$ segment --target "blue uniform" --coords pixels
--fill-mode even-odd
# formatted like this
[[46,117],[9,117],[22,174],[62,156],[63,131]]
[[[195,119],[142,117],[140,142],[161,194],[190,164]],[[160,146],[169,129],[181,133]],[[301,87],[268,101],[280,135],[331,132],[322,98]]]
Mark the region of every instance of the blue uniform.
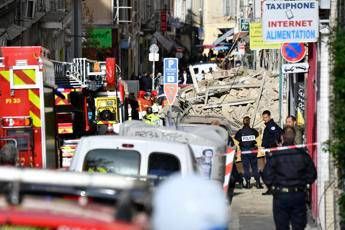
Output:
[[286,230],[290,229],[290,224],[292,225],[292,229],[301,230],[305,228],[307,222],[306,203],[306,186],[311,184],[317,179],[317,173],[313,162],[309,154],[302,149],[291,149],[289,150],[283,150],[275,152],[265,166],[263,173],[263,181],[268,187],[272,187],[273,193],[273,213],[276,229]]
[[[253,150],[257,148],[256,144],[256,139],[259,135],[259,133],[254,129],[247,126],[244,126],[243,128],[238,131],[235,135],[235,139],[239,142],[239,144],[241,151],[244,151]],[[250,154],[242,154],[241,156],[244,172],[244,178],[248,181],[250,180],[251,176],[250,172],[250,168],[252,169],[252,173],[254,177],[257,182],[259,180],[260,176],[258,172],[257,162],[257,158],[256,154],[248,153]]]
[[273,119],[272,119],[264,125],[266,125],[266,126],[263,133],[262,146],[265,148],[272,148],[277,147],[281,140],[282,129],[275,123]]

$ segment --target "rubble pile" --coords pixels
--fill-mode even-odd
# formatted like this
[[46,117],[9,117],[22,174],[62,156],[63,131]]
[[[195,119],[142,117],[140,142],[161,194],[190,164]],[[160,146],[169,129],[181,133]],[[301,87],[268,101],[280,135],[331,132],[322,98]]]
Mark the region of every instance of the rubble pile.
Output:
[[247,115],[251,117],[253,127],[258,128],[262,125],[261,112],[266,109],[271,111],[273,117],[278,118],[279,110],[279,76],[265,70],[251,70],[240,67],[229,70],[222,70],[215,72],[206,74],[204,80],[198,81],[192,72],[193,85],[180,89],[178,99],[185,116],[223,116],[229,120],[236,129],[242,127],[242,118]]

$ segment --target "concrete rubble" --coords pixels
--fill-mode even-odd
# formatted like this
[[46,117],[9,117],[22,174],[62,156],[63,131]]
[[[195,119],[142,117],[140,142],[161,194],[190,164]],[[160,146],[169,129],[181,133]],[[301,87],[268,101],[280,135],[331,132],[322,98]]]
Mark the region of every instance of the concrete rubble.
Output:
[[265,110],[270,110],[273,116],[277,118],[279,113],[279,76],[265,70],[251,70],[240,67],[229,70],[220,70],[216,72],[206,74],[204,80],[197,81],[195,76],[192,72],[193,85],[180,89],[178,97],[179,105],[182,109],[185,116],[223,116],[231,122],[235,129],[242,127],[242,118],[247,115],[252,118],[252,124],[256,129],[262,126],[261,112]]

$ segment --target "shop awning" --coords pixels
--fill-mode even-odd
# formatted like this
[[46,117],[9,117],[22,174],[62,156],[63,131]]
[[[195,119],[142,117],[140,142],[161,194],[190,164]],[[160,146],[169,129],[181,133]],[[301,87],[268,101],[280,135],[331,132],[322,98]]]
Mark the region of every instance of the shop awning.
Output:
[[227,38],[234,35],[234,30],[232,27],[231,29],[218,38],[213,42],[214,47],[215,46],[222,42]]
[[170,52],[174,48],[176,43],[170,39],[163,35],[159,32],[155,32],[153,35],[161,45],[163,48]]

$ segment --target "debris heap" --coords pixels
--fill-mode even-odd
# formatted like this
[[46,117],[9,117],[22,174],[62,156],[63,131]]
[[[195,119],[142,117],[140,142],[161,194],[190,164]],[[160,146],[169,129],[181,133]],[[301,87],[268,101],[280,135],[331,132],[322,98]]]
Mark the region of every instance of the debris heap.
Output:
[[215,72],[206,74],[204,80],[198,81],[190,68],[193,81],[193,85],[180,89],[178,97],[181,109],[183,110],[184,116],[223,116],[231,122],[235,129],[242,127],[242,118],[247,115],[252,118],[252,126],[258,128],[262,126],[261,112],[267,109],[271,111],[273,117],[278,118],[279,112],[279,79],[278,75],[265,70],[251,70],[240,67],[229,70],[222,70]]

